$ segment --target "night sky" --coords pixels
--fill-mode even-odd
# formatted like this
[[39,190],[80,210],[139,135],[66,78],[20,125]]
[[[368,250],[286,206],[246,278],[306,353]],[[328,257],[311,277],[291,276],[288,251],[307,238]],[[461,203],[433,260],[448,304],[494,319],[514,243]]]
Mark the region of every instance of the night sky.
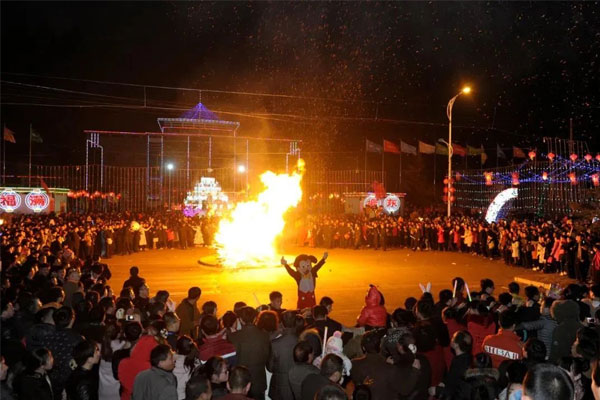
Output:
[[[81,162],[84,145],[82,129],[156,130],[156,116],[176,116],[199,101],[195,92],[149,90],[149,104],[155,108],[96,107],[103,103],[139,105],[144,91],[140,88],[45,78],[53,77],[258,93],[284,94],[290,97],[257,96],[204,92],[201,101],[212,110],[228,112],[219,116],[242,122],[241,134],[306,138],[306,150],[361,151],[364,138],[404,140],[414,145],[419,138],[430,143],[447,134],[445,104],[466,83],[473,85],[473,95],[460,98],[453,109],[457,143],[490,148],[500,146],[542,147],[543,136],[568,137],[569,118],[573,118],[574,138],[587,141],[592,151],[600,151],[600,10],[598,2],[410,2],[406,3],[312,2],[209,3],[181,2],[90,3],[86,2],[1,2],[2,122],[16,132],[18,144],[9,149],[15,154],[26,154],[29,122],[46,140],[36,153],[36,162],[56,162],[58,151],[62,161]],[[67,93],[14,84],[21,83],[71,90]],[[33,103],[47,106],[13,105],[6,103]],[[86,95],[74,92],[99,93],[109,97]]]

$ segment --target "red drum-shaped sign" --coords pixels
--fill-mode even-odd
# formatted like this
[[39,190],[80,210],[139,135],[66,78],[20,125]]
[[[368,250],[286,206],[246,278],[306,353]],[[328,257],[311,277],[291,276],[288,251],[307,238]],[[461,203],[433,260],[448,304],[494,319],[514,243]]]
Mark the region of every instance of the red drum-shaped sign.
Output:
[[47,194],[37,189],[27,194],[25,198],[25,204],[28,208],[37,213],[42,211],[47,208],[50,202],[49,198]]
[[8,188],[0,193],[0,208],[6,212],[11,213],[21,205],[21,199],[20,195],[13,190]]

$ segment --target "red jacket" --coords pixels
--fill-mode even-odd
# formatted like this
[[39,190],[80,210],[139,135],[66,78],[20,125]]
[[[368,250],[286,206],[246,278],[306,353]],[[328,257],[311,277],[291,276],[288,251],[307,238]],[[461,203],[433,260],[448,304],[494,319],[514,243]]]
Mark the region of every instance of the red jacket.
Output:
[[472,347],[474,355],[483,351],[482,347],[484,339],[488,336],[496,334],[496,325],[492,316],[490,315],[485,316],[477,315],[467,315],[467,330],[471,335],[473,339]]
[[366,305],[362,309],[357,321],[359,326],[363,326],[367,325],[373,327],[385,327],[387,320],[387,312],[385,307],[380,304],[382,297],[380,293],[375,286],[371,286],[365,298]]
[[206,362],[210,358],[214,356],[220,356],[227,360],[229,360],[236,357],[236,349],[234,345],[230,342],[224,338],[222,333],[220,333],[215,335],[204,338],[204,342],[199,348],[199,357],[202,362]]
[[[446,319],[445,323],[448,330],[449,336],[451,339],[455,333],[462,330],[468,329],[463,325],[453,319]],[[444,355],[445,365],[449,367],[454,356],[451,351],[449,346],[443,348]]]
[[150,353],[158,344],[153,336],[146,335],[141,337],[131,351],[130,357],[124,359],[119,363],[118,372],[118,377],[122,387],[121,400],[129,400],[131,397],[133,389],[135,377],[141,372],[151,368],[150,359]]
[[492,360],[494,368],[498,368],[502,361],[509,360],[518,360],[523,358],[523,351],[522,344],[519,337],[512,331],[508,331],[501,328],[496,335],[491,335],[485,338],[483,344],[483,351],[489,354]]

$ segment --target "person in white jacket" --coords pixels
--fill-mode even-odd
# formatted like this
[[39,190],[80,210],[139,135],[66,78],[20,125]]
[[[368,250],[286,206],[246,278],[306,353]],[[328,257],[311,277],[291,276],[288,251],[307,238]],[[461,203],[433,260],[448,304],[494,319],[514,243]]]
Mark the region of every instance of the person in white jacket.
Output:
[[181,400],[185,399],[185,391],[186,385],[194,369],[201,364],[198,356],[199,354],[198,349],[194,341],[188,336],[183,335],[177,340],[176,353],[174,356],[175,366],[173,373],[177,380],[177,387],[178,399]]
[[537,249],[536,249],[538,261],[538,266],[533,269],[535,271],[540,270],[544,270],[544,269],[546,262],[546,246],[544,240],[540,236],[540,238],[537,244]]

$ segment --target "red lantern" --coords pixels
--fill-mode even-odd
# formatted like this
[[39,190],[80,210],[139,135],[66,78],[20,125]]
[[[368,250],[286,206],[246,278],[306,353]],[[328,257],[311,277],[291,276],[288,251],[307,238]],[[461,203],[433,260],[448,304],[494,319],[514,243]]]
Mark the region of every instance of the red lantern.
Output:
[[587,154],[584,156],[585,160],[589,163],[592,159],[593,158],[591,154],[587,153],[589,154]]
[[443,197],[442,195],[443,202],[447,202],[448,200],[448,198],[445,194]]
[[595,187],[599,186],[600,182],[600,179],[599,174],[596,173],[591,176],[593,184]]
[[550,161],[552,162],[555,157],[555,154],[551,152],[547,154],[547,156]]
[[569,176],[570,181],[572,185],[576,185],[577,183],[577,178],[575,173],[570,173]]
[[571,158],[572,162],[575,162],[576,161],[578,157],[577,154],[574,153],[570,155],[570,160]]
[[512,185],[515,186],[519,185],[519,176],[517,172],[513,172],[512,175]]
[[533,161],[536,156],[536,152],[532,150],[532,152],[531,150],[528,154],[529,158]]
[[445,194],[448,193],[448,187],[444,187],[443,190],[443,191]]
[[454,193],[456,189],[454,187],[450,187],[450,193]]
[[448,178],[444,178],[443,182],[446,186],[447,185],[449,181],[448,182]]
[[450,201],[451,203],[455,201],[455,197],[454,196],[450,196]]
[[600,162],[600,154],[597,154],[595,158],[596,158],[596,160]]
[[542,178],[545,182],[548,178],[548,173],[544,171],[543,173],[542,171]]

